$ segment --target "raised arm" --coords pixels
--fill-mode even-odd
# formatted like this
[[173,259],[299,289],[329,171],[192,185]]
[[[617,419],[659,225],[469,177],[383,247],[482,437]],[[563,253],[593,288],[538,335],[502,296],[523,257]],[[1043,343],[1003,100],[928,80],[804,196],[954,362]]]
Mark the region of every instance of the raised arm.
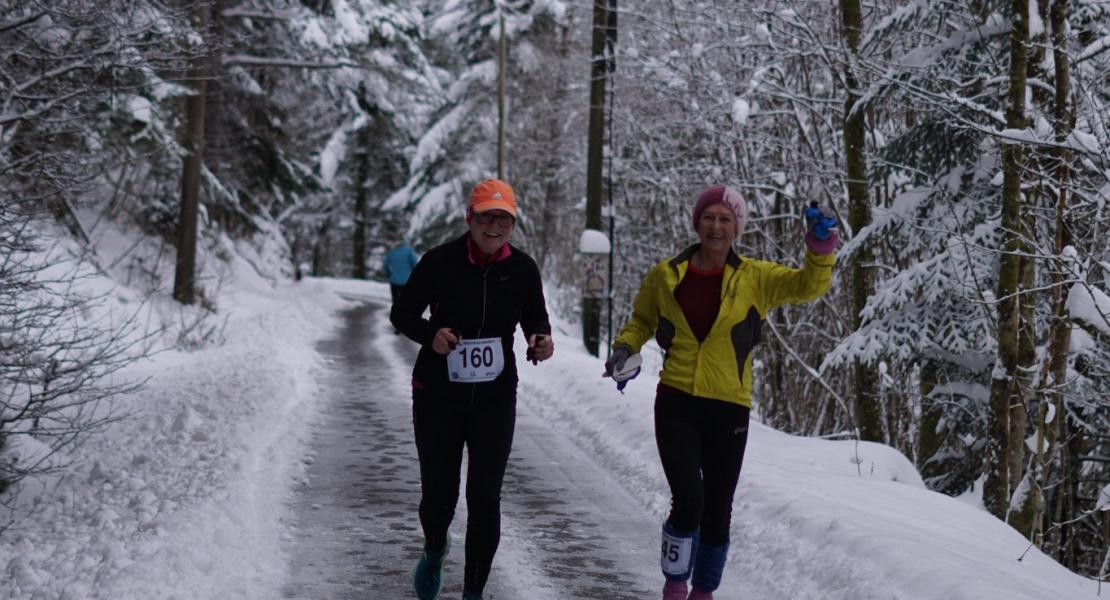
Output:
[[766,263],[760,280],[765,310],[789,303],[802,303],[811,301],[823,295],[830,287],[832,268],[835,263],[835,251],[839,238],[836,219],[830,210],[819,207],[815,201],[805,212],[807,229],[804,239],[807,250],[803,266],[800,270],[773,263]]
[[830,287],[832,271],[835,261],[835,254],[821,255],[807,249],[804,265],[800,270],[775,263],[764,263],[760,281],[760,288],[764,301],[764,311],[784,304],[809,302],[823,295]]

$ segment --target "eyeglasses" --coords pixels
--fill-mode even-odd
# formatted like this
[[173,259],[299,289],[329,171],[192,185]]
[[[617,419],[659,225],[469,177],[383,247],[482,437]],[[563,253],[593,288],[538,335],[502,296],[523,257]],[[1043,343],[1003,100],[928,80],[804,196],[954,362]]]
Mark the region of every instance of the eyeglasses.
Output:
[[515,222],[515,218],[511,215],[506,213],[498,213],[487,212],[483,213],[475,213],[474,217],[479,224],[484,225],[496,224],[498,226],[503,228],[511,226]]

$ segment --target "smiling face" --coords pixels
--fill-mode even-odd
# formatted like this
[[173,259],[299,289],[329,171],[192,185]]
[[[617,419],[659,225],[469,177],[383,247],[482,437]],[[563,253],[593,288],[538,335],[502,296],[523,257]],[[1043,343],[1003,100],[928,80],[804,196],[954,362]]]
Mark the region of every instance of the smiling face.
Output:
[[511,214],[506,211],[498,209],[495,209],[472,214],[469,222],[470,236],[480,251],[486,254],[494,254],[507,242],[515,225],[515,220]]
[[703,249],[713,253],[727,253],[737,236],[737,225],[736,218],[732,210],[720,203],[705,207],[699,218],[697,232]]

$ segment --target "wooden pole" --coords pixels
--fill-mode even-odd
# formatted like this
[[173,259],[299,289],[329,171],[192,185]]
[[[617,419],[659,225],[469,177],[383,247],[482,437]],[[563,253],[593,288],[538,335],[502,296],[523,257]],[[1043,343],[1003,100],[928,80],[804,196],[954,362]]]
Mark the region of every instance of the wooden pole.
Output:
[[505,71],[507,47],[504,15],[500,3],[498,3],[499,21],[498,86],[498,134],[497,157],[497,178],[504,180],[505,115]]

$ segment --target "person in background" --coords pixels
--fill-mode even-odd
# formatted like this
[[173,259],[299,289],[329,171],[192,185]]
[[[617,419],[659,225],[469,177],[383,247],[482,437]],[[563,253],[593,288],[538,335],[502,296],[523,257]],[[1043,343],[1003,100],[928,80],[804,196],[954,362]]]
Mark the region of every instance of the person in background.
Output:
[[420,259],[414,249],[403,240],[386,254],[383,261],[383,270],[390,283],[391,296],[392,302],[396,303],[399,293],[408,280],[413,269]]
[[[436,600],[442,588],[444,564],[450,549],[449,529],[458,499],[463,449],[468,451],[466,498],[468,513],[466,528],[463,600],[480,600],[500,538],[500,500],[502,483],[513,440],[518,376],[512,343],[518,324],[527,340],[526,356],[534,365],[551,357],[554,350],[539,270],[534,260],[509,242],[518,214],[513,189],[503,181],[492,179],[479,182],[470,196],[466,217],[467,233],[424,254],[391,310],[392,325],[421,346],[412,377],[413,424],[421,477],[419,516],[424,535],[423,552],[413,571],[413,589],[421,600]],[[431,310],[428,319],[422,315],[429,306]]]
[[639,350],[653,335],[665,354],[654,406],[655,433],[659,455],[672,496],[671,509],[662,527],[661,565],[664,578],[663,600],[710,600],[720,584],[729,548],[732,505],[747,441],[752,391],[752,350],[760,343],[762,324],[770,310],[785,303],[811,302],[829,289],[838,236],[835,218],[813,205],[806,211],[805,258],[802,269],[738,256],[731,246],[744,228],[748,208],[742,195],[732,188],[716,185],[701,192],[693,208],[693,227],[700,241],[651,268],[634,301],[632,315],[614,342],[603,376],[614,378],[620,387],[638,372]]

